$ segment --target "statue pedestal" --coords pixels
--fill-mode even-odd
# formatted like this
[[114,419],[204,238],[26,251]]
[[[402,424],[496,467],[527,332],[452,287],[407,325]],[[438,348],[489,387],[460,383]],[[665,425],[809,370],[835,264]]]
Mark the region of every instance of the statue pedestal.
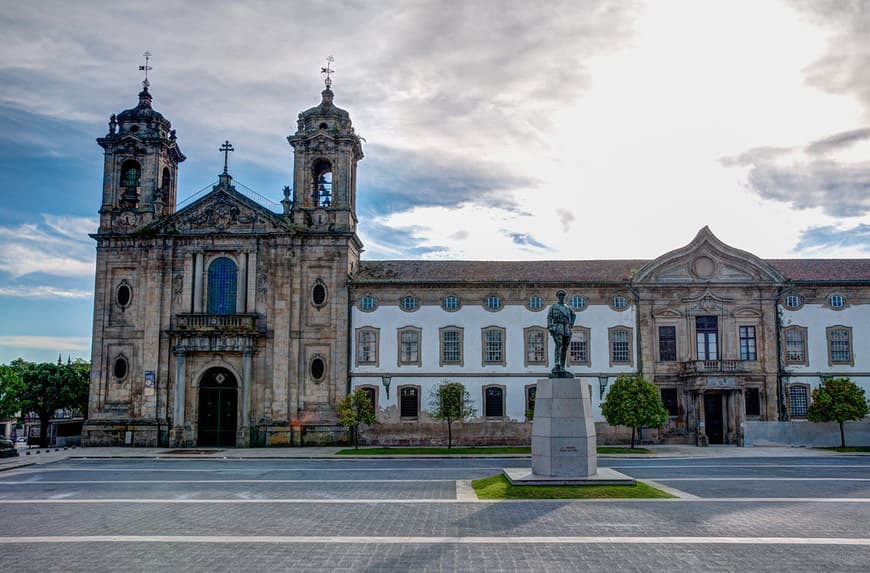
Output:
[[633,484],[636,480],[608,468],[598,469],[595,428],[591,412],[591,399],[589,386],[576,378],[552,378],[537,380],[537,385],[532,432],[532,468],[506,468],[503,473],[513,485],[600,485]]

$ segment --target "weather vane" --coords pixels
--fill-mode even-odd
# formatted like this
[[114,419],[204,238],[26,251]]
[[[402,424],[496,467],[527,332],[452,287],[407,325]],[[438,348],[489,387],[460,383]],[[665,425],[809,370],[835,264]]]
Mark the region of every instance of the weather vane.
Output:
[[228,140],[225,140],[225,142],[219,149],[219,151],[223,152],[225,156],[224,161],[224,167],[223,174],[228,174],[228,153],[234,151],[234,149]]
[[325,81],[325,85],[327,89],[331,89],[332,81],[330,75],[335,72],[331,67],[332,63],[336,60],[331,55],[326,58],[327,62],[326,67],[321,67],[321,73],[326,75]]
[[139,66],[139,70],[145,72],[145,77],[143,82],[143,86],[146,90],[150,85],[148,78],[148,73],[152,68],[149,64],[150,59],[152,55],[149,51],[145,51],[143,55],[145,58],[145,64]]

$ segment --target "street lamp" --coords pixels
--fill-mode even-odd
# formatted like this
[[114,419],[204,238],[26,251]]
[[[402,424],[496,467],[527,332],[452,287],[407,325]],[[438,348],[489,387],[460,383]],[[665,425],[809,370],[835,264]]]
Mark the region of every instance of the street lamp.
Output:
[[391,377],[389,376],[382,376],[381,379],[382,384],[385,389],[386,393],[386,398],[389,399],[389,392],[391,381]]
[[603,399],[604,394],[607,387],[609,378],[606,376],[599,376],[599,389],[600,393],[599,400]]

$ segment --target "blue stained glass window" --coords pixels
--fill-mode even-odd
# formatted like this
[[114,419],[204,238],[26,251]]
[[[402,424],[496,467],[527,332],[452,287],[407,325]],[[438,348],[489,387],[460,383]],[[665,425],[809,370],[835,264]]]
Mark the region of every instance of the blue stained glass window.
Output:
[[237,267],[231,259],[222,257],[214,260],[209,266],[208,277],[208,313],[222,315],[235,314],[236,310],[237,278]]

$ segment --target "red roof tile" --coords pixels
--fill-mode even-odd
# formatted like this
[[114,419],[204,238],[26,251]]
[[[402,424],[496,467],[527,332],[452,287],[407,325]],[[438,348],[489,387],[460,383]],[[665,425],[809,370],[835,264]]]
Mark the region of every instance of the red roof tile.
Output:
[[[386,260],[361,262],[359,271],[353,279],[353,283],[512,283],[595,283],[624,282],[629,280],[632,273],[650,261],[644,260],[531,261],[454,261],[432,260]],[[771,259],[766,261],[790,280],[801,281],[844,281],[861,280],[870,282],[870,259]]]

